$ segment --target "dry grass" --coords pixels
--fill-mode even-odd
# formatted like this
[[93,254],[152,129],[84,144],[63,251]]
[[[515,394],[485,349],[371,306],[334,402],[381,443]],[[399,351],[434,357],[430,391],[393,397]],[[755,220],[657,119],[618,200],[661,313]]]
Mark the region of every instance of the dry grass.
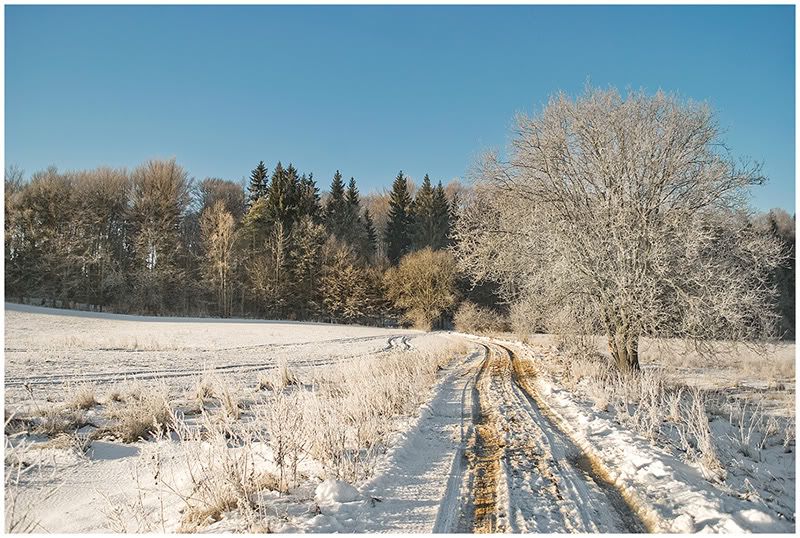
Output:
[[165,386],[158,386],[148,390],[143,390],[135,397],[126,398],[124,402],[114,404],[109,407],[108,416],[115,421],[110,430],[124,442],[130,443],[147,438],[151,435],[171,425],[173,421],[172,410],[169,403],[168,392]]
[[86,425],[86,415],[84,411],[53,405],[42,410],[42,415],[35,429],[35,432],[54,437],[60,434],[73,433],[85,425]]
[[296,373],[290,368],[286,359],[279,360],[276,368],[260,374],[258,380],[258,390],[280,391],[292,386],[300,385],[301,383]]
[[65,405],[70,408],[78,410],[87,410],[98,404],[94,386],[87,384],[81,384],[71,388],[69,396],[65,399]]

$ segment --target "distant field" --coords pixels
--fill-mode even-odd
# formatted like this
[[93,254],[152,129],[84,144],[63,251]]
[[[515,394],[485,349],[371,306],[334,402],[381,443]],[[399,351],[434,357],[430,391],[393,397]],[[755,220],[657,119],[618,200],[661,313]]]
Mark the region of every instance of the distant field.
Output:
[[81,312],[11,304],[7,303],[5,313],[5,373],[6,387],[13,397],[24,383],[58,390],[61,383],[85,381],[104,384],[131,377],[146,378],[180,378],[200,374],[207,369],[216,369],[241,377],[251,376],[258,371],[275,367],[278,361],[285,361],[298,369],[357,359],[381,350],[399,346],[411,338],[421,347],[437,339],[418,331],[324,324],[249,320],[186,318],[162,318]]

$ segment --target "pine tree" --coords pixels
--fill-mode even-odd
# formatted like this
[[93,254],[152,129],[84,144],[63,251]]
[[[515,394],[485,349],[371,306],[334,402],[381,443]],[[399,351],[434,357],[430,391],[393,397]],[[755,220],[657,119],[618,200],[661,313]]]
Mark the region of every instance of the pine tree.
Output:
[[411,233],[412,221],[411,206],[412,202],[406,178],[401,171],[393,182],[392,190],[390,195],[388,219],[385,234],[385,238],[387,246],[387,256],[392,264],[396,264],[405,253],[409,252],[411,245]]
[[441,182],[439,182],[433,194],[432,214],[433,228],[433,234],[430,246],[435,250],[444,248],[448,245],[450,233],[450,217],[451,209]]
[[251,170],[250,182],[248,186],[248,190],[249,194],[248,199],[248,206],[250,206],[261,197],[267,194],[268,183],[267,183],[268,171],[263,161],[260,161],[255,169]]
[[351,177],[345,197],[346,205],[345,216],[343,220],[343,226],[342,239],[353,247],[357,254],[365,258],[369,258],[370,254],[369,241],[366,228],[361,216],[360,196],[356,184],[355,179]]
[[414,211],[412,243],[414,250],[420,250],[428,246],[432,247],[436,236],[434,209],[434,193],[429,176],[426,173],[422,185],[416,195],[414,202]]
[[290,164],[285,170],[279,161],[272,176],[267,195],[267,205],[266,207],[269,218],[273,223],[279,221],[283,224],[288,234],[296,218],[297,214],[297,192],[299,189],[299,180],[296,169]]
[[300,319],[309,319],[319,317],[322,313],[322,306],[320,294],[320,280],[322,268],[323,247],[327,238],[327,234],[323,226],[314,222],[310,215],[303,215],[292,230],[292,248],[290,256],[295,291],[293,305]]
[[377,245],[377,236],[372,217],[370,213],[369,209],[365,209],[363,216],[363,220],[366,238],[366,243],[364,251],[365,257],[369,259],[374,255]]
[[448,245],[454,244],[453,232],[456,230],[456,225],[458,220],[458,216],[459,206],[460,200],[457,192],[454,192],[451,200],[449,205],[450,209],[449,214],[449,226]]
[[325,226],[329,233],[337,237],[341,238],[345,230],[345,217],[347,205],[345,197],[345,189],[341,174],[337,169],[331,184],[330,194],[325,207]]
[[305,216],[310,217],[314,223],[319,224],[321,219],[321,211],[319,190],[313,177],[313,172],[307,178],[305,174],[300,178],[297,199],[297,206],[298,220]]

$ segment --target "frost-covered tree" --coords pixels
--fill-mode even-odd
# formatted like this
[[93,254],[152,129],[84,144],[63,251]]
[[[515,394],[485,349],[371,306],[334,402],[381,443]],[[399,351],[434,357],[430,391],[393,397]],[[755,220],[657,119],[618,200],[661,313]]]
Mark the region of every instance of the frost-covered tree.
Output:
[[217,200],[213,205],[205,209],[201,215],[200,222],[201,238],[205,253],[202,275],[205,281],[215,293],[218,310],[222,317],[229,317],[231,312],[232,292],[233,283],[231,278],[234,270],[234,235],[235,219],[227,209],[223,200]]
[[772,209],[762,218],[756,221],[766,235],[775,239],[780,246],[783,258],[773,271],[772,282],[776,287],[778,294],[776,309],[781,318],[779,331],[782,338],[794,340],[795,336],[796,297],[795,292],[795,219],[782,209]]
[[177,305],[183,284],[185,269],[182,258],[186,250],[182,240],[182,225],[189,202],[190,184],[187,173],[173,159],[166,161],[151,160],[132,171],[132,195],[130,215],[130,224],[132,229],[134,257],[132,261],[135,301],[143,310],[155,313],[165,313]]
[[243,186],[239,183],[218,178],[206,178],[199,183],[197,187],[197,195],[200,215],[205,210],[211,207],[218,201],[222,201],[226,209],[232,216],[236,222],[240,222],[247,208]]
[[534,117],[519,116],[507,163],[490,154],[475,171],[475,190],[460,213],[457,232],[457,249],[461,267],[478,280],[488,277],[499,281],[507,300],[528,302],[541,312],[549,329],[558,332],[605,332],[611,354],[621,370],[637,370],[640,337],[678,337],[701,345],[713,338],[736,342],[768,336],[774,324],[774,290],[767,279],[781,257],[775,241],[756,232],[750,224],[747,189],[764,181],[758,166],[738,165],[727,152],[710,108],[703,104],[681,101],[673,95],[632,92],[623,97],[615,90],[589,89],[575,100],[558,94]]
[[320,290],[326,312],[333,322],[354,322],[363,318],[369,313],[370,299],[366,282],[364,278],[363,269],[359,264],[358,257],[349,244],[330,238],[325,247],[326,252],[324,266],[320,283]]
[[323,226],[314,222],[310,215],[306,215],[298,221],[292,231],[292,247],[290,253],[290,260],[294,284],[294,298],[293,305],[301,319],[317,318],[323,311],[320,295],[320,280],[323,267],[323,247],[328,236]]
[[277,221],[271,227],[266,236],[260,239],[261,243],[253,250],[249,251],[245,263],[245,270],[248,279],[250,294],[254,297],[257,311],[266,313],[274,318],[279,319],[284,317],[292,300],[292,285],[291,268],[289,262],[289,236],[281,221]]

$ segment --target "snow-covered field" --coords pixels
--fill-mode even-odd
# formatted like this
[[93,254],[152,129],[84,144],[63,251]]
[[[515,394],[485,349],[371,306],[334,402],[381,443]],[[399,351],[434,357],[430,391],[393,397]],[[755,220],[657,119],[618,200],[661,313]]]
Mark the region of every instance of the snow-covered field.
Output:
[[[793,414],[794,390],[793,345],[770,351],[772,374],[759,374],[750,355],[732,355],[710,364],[653,353],[643,354],[644,380],[617,391],[602,387],[596,364],[576,360],[565,366],[565,356],[550,337],[533,337],[526,343],[456,334],[304,323],[139,317],[82,313],[5,304],[5,509],[7,530],[50,532],[439,532],[695,532],[794,532],[795,493]],[[709,447],[684,413],[695,409],[702,388]],[[675,416],[648,416],[668,409],[671,401]]]

